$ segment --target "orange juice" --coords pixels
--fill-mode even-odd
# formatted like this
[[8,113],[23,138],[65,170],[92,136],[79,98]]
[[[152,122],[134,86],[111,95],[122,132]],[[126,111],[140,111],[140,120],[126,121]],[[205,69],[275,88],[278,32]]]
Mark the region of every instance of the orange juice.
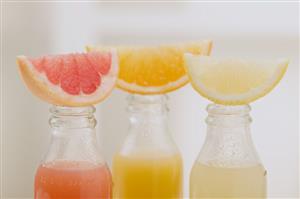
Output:
[[88,162],[80,161],[56,161],[41,165],[38,169],[35,178],[35,187],[34,198],[37,199],[93,199],[106,199],[111,198],[111,176],[107,166],[103,165],[96,165]]
[[115,198],[129,199],[138,198],[140,199],[145,198],[166,199],[166,198],[170,199],[181,198],[182,194],[182,162],[179,154],[166,155],[156,154],[149,155],[149,154],[140,153],[133,155],[124,155],[118,154],[114,157],[113,168],[113,174],[114,188],[113,193]]

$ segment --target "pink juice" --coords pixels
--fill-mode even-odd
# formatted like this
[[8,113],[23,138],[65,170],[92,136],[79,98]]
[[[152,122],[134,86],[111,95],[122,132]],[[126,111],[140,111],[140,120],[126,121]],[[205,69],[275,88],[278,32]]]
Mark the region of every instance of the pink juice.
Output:
[[37,171],[35,178],[35,187],[34,198],[37,199],[103,199],[107,199],[111,198],[112,192],[112,181],[110,172],[107,166],[103,164],[99,164],[97,165],[89,162],[81,161],[56,161],[47,163],[40,166]]

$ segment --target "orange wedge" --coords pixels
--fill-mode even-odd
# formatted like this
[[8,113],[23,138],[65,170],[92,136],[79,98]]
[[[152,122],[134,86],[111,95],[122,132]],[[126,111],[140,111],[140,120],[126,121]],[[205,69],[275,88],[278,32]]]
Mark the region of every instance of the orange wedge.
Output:
[[[212,47],[212,42],[207,40],[198,42],[173,45],[149,46],[148,47],[142,46],[138,46],[116,47],[119,59],[119,67],[120,69],[117,83],[117,87],[130,93],[145,94],[163,94],[177,89],[185,85],[189,81],[184,68],[184,59],[183,57],[184,53],[190,53],[198,55],[209,55]],[[107,47],[96,47],[88,46],[86,51],[102,51]]]

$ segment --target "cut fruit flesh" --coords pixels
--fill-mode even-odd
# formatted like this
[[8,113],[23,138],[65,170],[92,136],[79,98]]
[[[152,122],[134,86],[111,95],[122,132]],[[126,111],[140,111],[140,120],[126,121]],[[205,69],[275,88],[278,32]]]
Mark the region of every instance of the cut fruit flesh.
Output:
[[90,52],[92,53],[84,53],[44,56],[40,58],[32,59],[25,56],[18,56],[17,61],[22,78],[29,89],[36,95],[45,101],[56,105],[69,106],[85,106],[95,104],[101,101],[107,97],[115,85],[118,73],[118,64],[116,52],[108,53]]
[[196,91],[206,98],[216,103],[226,105],[238,105],[247,104],[254,101],[270,92],[274,88],[284,75],[288,65],[288,61],[284,59],[272,61],[252,61],[241,59],[229,59],[231,58],[220,59],[212,57],[190,55],[192,54],[185,54],[185,66],[191,82]]
[[[209,55],[211,50],[212,45],[212,41],[202,41],[198,42],[174,45],[167,45],[148,47],[137,46],[127,47],[116,47],[118,53],[120,70],[117,85],[121,89],[131,93],[146,94],[163,94],[178,89],[188,83],[188,78],[184,70],[184,66],[183,54],[187,52],[195,54]],[[86,51],[102,51],[106,47],[94,47],[88,46]]]

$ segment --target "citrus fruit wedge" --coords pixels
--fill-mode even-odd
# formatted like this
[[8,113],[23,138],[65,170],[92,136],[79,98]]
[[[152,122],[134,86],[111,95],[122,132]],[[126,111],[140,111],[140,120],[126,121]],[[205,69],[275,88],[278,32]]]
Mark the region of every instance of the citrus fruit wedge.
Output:
[[197,56],[189,54],[185,54],[185,67],[193,87],[197,91],[203,96],[216,103],[226,105],[238,105],[247,104],[267,94],[274,88],[284,75],[288,65],[288,60],[282,59],[280,60],[258,61],[230,58],[217,58],[205,56]]
[[89,53],[80,53],[44,56],[37,58],[29,58],[25,56],[17,56],[17,62],[20,73],[25,83],[31,92],[45,101],[53,104],[67,106],[85,106],[95,104],[106,98],[115,85],[118,74],[118,64],[116,52],[93,52]]
[[[183,55],[187,52],[199,55],[209,55],[212,47],[212,41],[203,41],[191,43],[172,45],[150,46],[124,46],[116,47],[119,59],[119,69],[120,67],[119,77],[116,86],[130,93],[145,94],[163,94],[178,89],[188,83],[188,78],[185,71]],[[106,47],[97,47],[87,46],[87,51],[101,51]]]

